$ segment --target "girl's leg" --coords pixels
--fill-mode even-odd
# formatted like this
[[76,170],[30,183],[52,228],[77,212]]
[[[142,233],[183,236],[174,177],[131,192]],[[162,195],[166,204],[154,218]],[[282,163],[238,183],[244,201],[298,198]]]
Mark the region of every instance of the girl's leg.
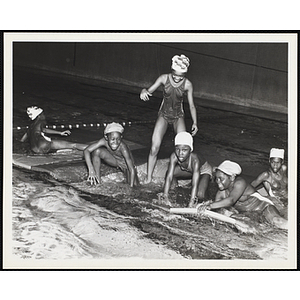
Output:
[[186,128],[184,118],[179,118],[178,120],[174,122],[173,126],[175,134],[179,133],[180,132],[186,131]]
[[284,229],[288,229],[288,221],[280,216],[279,212],[278,211],[274,205],[269,205],[264,209],[263,214],[267,220],[269,222],[279,228]]
[[[139,180],[137,173],[137,169],[135,167],[134,180],[134,186],[138,186],[140,185]],[[131,179],[131,175],[129,171],[127,169],[128,175],[128,183],[130,183]]]
[[102,147],[101,147],[92,152],[92,163],[96,172],[97,175],[100,179],[100,175],[101,159],[102,159],[109,165],[115,167],[119,166],[118,165],[116,159],[108,152],[106,148]]
[[152,138],[152,144],[148,159],[147,174],[147,179],[145,183],[149,183],[151,182],[153,173],[157,159],[157,157],[161,144],[164,135],[165,135],[167,128],[168,124],[166,120],[161,116],[159,116],[156,122],[153,133]]
[[51,143],[51,149],[57,150],[60,149],[76,149],[84,151],[83,150],[89,145],[83,144],[70,142],[62,140],[52,140]]
[[43,138],[42,139],[38,139],[40,140],[34,145],[30,145],[32,146],[31,148],[35,153],[44,154],[48,153],[51,149],[51,142],[48,141]]

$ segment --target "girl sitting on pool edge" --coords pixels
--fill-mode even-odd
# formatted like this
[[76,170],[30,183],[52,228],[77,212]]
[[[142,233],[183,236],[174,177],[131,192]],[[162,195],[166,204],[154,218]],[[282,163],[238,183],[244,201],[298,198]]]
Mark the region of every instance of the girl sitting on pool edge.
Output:
[[52,150],[67,149],[74,149],[83,150],[88,146],[85,144],[83,144],[56,139],[52,139],[44,134],[53,134],[63,136],[68,136],[72,133],[68,130],[62,132],[52,129],[46,128],[46,118],[42,108],[36,106],[32,106],[27,108],[27,113],[29,117],[32,121],[27,132],[23,136],[21,139],[21,142],[25,142],[28,138],[30,145],[32,151],[38,154],[44,154],[48,153]]

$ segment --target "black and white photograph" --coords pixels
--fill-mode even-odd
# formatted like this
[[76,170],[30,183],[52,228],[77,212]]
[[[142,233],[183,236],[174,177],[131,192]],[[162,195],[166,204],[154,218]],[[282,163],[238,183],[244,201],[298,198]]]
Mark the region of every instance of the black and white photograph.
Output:
[[3,218],[4,222],[3,267],[10,269],[295,269],[297,260],[296,214],[297,210],[297,35],[293,33],[156,33],[109,32],[91,33],[61,32],[4,33],[4,135]]

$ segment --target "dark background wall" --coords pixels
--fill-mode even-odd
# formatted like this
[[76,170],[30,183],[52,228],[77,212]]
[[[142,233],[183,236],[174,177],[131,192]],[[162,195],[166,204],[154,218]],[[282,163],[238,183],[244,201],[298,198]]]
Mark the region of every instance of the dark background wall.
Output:
[[23,66],[113,82],[139,87],[149,87],[160,74],[170,72],[171,59],[174,54],[184,54],[190,58],[191,64],[187,76],[194,85],[194,97],[203,99],[219,101],[274,111],[287,113],[287,108],[288,48],[286,43],[129,43],[125,43],[51,42],[14,42],[13,52],[14,66]]

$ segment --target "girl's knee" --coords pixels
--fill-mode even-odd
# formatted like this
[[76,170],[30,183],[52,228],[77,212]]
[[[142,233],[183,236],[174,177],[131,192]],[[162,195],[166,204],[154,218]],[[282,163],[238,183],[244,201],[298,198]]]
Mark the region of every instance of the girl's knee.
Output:
[[95,157],[103,158],[104,156],[104,151],[103,153],[102,149],[99,148],[97,149],[92,152],[92,156]]
[[267,221],[272,224],[279,228],[286,229],[288,228],[288,221],[282,217],[281,216],[279,212],[276,208],[276,207],[272,205],[269,205],[264,209],[263,214]]
[[150,152],[151,155],[153,156],[157,156],[158,153],[160,148],[160,145],[152,145]]
[[272,223],[277,227],[283,229],[288,229],[288,221],[285,219],[281,217],[275,216],[277,217],[273,217]]
[[56,148],[52,147],[52,142],[48,143],[50,142],[42,142],[38,143],[37,147],[35,147],[33,148],[37,151],[33,151],[40,154],[44,154],[48,153],[51,149],[55,149]]

